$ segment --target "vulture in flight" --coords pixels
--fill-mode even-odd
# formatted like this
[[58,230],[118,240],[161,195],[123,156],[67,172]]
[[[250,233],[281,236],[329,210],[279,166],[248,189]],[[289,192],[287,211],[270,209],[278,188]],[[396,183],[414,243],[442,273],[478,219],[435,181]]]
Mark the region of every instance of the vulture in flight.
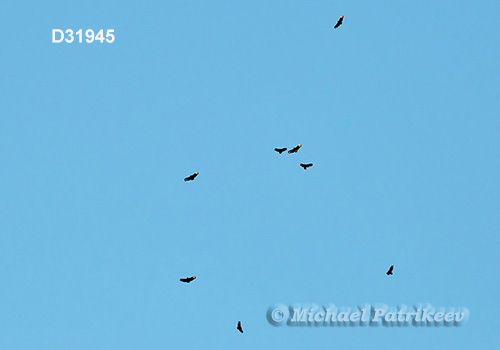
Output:
[[237,325],[237,330],[241,332],[242,334],[243,332],[243,330],[241,325],[241,321],[239,321]]
[[189,283],[195,279],[196,279],[196,276],[191,276],[193,277],[181,278],[180,281],[185,283]]
[[293,153],[297,153],[298,151],[302,146],[300,143],[299,145],[298,145],[292,149],[288,151],[289,154]]
[[307,168],[314,166],[313,165],[312,163],[305,164],[301,163],[300,166],[304,168],[305,171]]
[[197,177],[199,173],[197,172],[195,172],[195,173],[185,178],[184,181],[192,181]]
[[334,29],[336,29],[342,25],[343,20],[344,16],[342,15],[341,15],[338,21],[334,27]]
[[274,150],[280,154],[281,154],[285,151],[287,150],[286,146],[285,148],[275,148]]
[[393,275],[393,271],[394,267],[392,264],[389,269],[386,273],[388,275]]

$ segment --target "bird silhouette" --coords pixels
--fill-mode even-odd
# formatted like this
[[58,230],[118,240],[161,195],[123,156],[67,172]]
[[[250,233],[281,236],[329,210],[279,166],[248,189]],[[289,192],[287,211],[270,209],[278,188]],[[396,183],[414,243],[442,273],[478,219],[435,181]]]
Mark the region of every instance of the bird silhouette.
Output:
[[275,148],[274,150],[280,154],[281,154],[285,151],[287,150],[286,146],[285,148]]
[[289,154],[293,153],[297,153],[298,151],[302,146],[300,143],[299,145],[298,145],[292,149],[288,151]]
[[342,26],[344,16],[342,15],[341,15],[338,21],[334,27],[334,29],[337,29],[341,24]]
[[199,173],[197,172],[195,172],[195,173],[185,178],[184,181],[192,181],[197,177]]
[[191,276],[193,277],[181,278],[180,281],[185,283],[189,283],[195,279],[196,279],[196,276]]
[[393,271],[394,267],[392,264],[389,269],[386,273],[388,275],[393,275]]
[[314,166],[313,165],[312,163],[305,164],[301,163],[300,166],[304,168],[305,171],[307,168]]
[[237,330],[241,332],[242,334],[243,332],[243,330],[241,325],[241,321],[238,321]]

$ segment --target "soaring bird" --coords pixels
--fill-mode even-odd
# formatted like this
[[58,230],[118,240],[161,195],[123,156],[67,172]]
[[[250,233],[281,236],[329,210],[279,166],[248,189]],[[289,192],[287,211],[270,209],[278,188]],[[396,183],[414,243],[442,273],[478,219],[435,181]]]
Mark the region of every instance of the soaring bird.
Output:
[[185,178],[184,181],[191,181],[195,179],[198,175],[200,173],[196,172],[195,173]]
[[241,325],[241,321],[239,321],[237,326],[237,330],[241,332],[242,334],[243,332],[243,330]]
[[189,283],[195,279],[196,279],[196,276],[191,276],[193,277],[181,278],[180,281],[185,283]]
[[334,29],[336,29],[341,25],[342,25],[343,20],[344,16],[342,15],[341,15],[338,21],[334,27]]
[[386,273],[388,275],[393,275],[393,271],[394,267],[392,264],[389,269]]
[[312,163],[305,164],[301,163],[300,166],[304,168],[305,171],[307,168],[314,166],[313,165]]
[[286,146],[285,148],[275,148],[274,150],[280,154],[281,154],[285,151],[287,150]]
[[299,145],[298,145],[292,149],[288,151],[289,154],[293,153],[297,153],[298,151],[302,146],[300,143]]

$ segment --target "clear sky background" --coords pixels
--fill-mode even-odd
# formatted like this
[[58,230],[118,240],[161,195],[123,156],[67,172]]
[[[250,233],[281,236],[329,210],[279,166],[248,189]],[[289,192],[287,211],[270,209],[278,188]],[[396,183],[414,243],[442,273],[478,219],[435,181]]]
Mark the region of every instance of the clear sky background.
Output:
[[[10,350],[209,349],[451,349],[494,348],[499,345],[500,120],[500,47],[497,0],[369,1],[200,0],[174,1],[4,1],[0,5],[0,349]],[[471,319],[461,328],[276,328],[268,324],[265,310],[274,303],[333,303],[339,306],[355,306],[362,303],[413,304],[421,302],[439,306],[466,306]],[[51,29],[115,29],[116,41],[112,44],[51,44]],[[292,147],[300,143],[304,146],[296,155],[277,155],[273,147]],[[184,183],[183,178],[198,170],[200,174],[194,182]],[[198,276],[192,284],[180,284],[179,277]],[[336,31],[332,27],[342,13],[345,23]],[[305,172],[298,163],[313,162],[314,166]],[[384,274],[391,264],[396,265],[392,278]],[[245,334],[234,329],[241,319]]]

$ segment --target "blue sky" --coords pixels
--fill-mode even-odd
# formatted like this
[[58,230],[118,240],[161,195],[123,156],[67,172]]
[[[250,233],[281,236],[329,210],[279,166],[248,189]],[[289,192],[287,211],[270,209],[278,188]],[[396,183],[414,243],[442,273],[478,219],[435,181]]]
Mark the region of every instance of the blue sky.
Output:
[[[145,1],[121,1],[3,1],[0,7],[0,167],[0,348],[9,350],[150,349],[279,349],[330,348],[439,349],[494,348],[498,343],[499,254],[500,96],[500,41],[498,37],[499,1],[286,1]],[[266,311],[271,304],[311,303],[355,306],[362,303],[413,304],[421,302],[439,306],[466,306],[471,319],[461,328],[274,328],[266,322]],[[116,41],[111,44],[51,44],[51,29],[115,29]],[[304,146],[296,155],[274,153],[273,147],[292,147],[300,143]],[[194,182],[186,183],[182,179],[197,170],[200,174]],[[179,277],[198,276],[192,284],[180,284]],[[345,23],[337,30],[331,29],[342,13]],[[298,166],[300,162],[315,163],[307,172]],[[238,319],[243,322],[244,335],[235,330]],[[394,277],[384,273],[394,263]]]

